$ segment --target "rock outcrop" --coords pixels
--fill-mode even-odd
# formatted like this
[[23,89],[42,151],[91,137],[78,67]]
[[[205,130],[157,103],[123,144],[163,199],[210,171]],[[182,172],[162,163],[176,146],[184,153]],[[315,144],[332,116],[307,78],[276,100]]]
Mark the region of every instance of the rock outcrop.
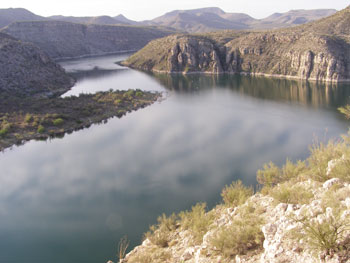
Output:
[[60,21],[37,21],[33,22],[17,22],[10,25],[1,31],[23,41],[34,43],[48,54],[54,59],[104,54],[108,53],[126,51],[132,51],[140,49],[146,45],[151,40],[169,35],[175,32],[167,30],[151,27],[121,26],[87,24],[78,24]]
[[[296,263],[302,262],[343,263],[350,262],[350,231],[349,226],[337,229],[343,231],[337,238],[341,235],[348,236],[341,240],[343,248],[339,250],[319,251],[308,242],[303,223],[306,214],[311,215],[310,223],[315,225],[315,229],[320,226],[318,230],[322,236],[321,227],[325,227],[324,221],[339,226],[342,219],[349,223],[347,218],[350,214],[350,184],[341,182],[338,178],[333,178],[323,184],[312,180],[297,183],[296,187],[301,187],[312,193],[313,197],[308,204],[299,204],[277,203],[275,199],[267,195],[257,194],[251,197],[241,206],[233,208],[217,207],[208,213],[214,214],[215,218],[200,242],[194,244],[191,232],[180,227],[173,231],[170,238],[169,245],[161,247],[155,244],[148,239],[129,253],[121,263],[149,262],[194,263],[222,263],[226,262],[253,263],[281,263],[285,262]],[[226,228],[240,220],[243,224],[250,219],[242,215],[243,209],[255,209],[255,213],[259,210],[259,216],[265,219],[261,227],[263,238],[262,248],[255,249],[253,244],[245,244],[248,252],[231,257],[227,256],[220,246],[214,246],[212,240]],[[344,209],[341,213],[340,218],[336,218],[334,208],[325,207],[325,202],[332,191],[338,197],[336,201]],[[222,242],[223,246],[235,238],[232,235],[240,233],[230,233]],[[322,237],[327,241],[329,231]],[[299,239],[294,237],[295,233],[300,235]],[[257,213],[251,216],[256,217]]]
[[251,74],[284,77],[309,80],[337,82],[350,80],[350,9],[348,8],[330,17],[311,23],[297,27],[287,29],[261,32],[243,32],[226,31],[202,35],[178,35],[169,37],[151,42],[143,49],[128,59],[124,64],[131,67],[148,71],[173,73],[177,72],[186,73],[198,72],[215,74],[226,73],[234,73]]
[[0,32],[0,91],[10,94],[23,95],[32,95],[51,96],[64,93],[74,84],[74,80],[66,74],[63,68],[54,62],[41,50],[32,44],[28,43],[24,43],[14,38]]

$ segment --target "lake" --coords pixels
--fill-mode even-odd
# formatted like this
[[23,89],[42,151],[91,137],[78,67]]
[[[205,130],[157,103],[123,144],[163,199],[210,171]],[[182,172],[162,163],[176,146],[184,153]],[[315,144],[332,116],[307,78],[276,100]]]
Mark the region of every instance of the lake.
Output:
[[347,132],[349,123],[336,111],[338,107],[350,102],[350,85],[332,86],[285,80],[224,75],[220,76],[194,75],[152,75],[122,67],[114,63],[126,58],[129,54],[121,54],[64,61],[60,64],[79,81],[66,96],[112,89],[138,89],[163,92],[165,99],[144,109],[130,113],[120,119],[116,118],[110,119],[107,124],[94,125],[89,128],[49,141],[31,141],[22,146],[16,146],[0,154],[0,263],[35,263],[46,262],[55,263],[106,262],[110,259],[116,261],[117,244],[120,238],[126,234],[131,241],[130,248],[141,243],[142,235],[160,214],[189,209],[197,202],[206,202],[210,208],[219,203],[221,188],[239,178],[247,185],[256,186],[256,172],[264,163],[272,161],[280,165],[288,158],[294,161],[308,157],[308,146],[316,141],[326,141]]

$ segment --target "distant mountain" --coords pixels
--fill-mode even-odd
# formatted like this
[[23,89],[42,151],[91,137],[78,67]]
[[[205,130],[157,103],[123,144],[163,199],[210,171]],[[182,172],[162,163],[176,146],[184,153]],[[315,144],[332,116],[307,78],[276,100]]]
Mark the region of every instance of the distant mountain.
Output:
[[51,20],[62,21],[76,23],[87,24],[91,24],[110,25],[123,24],[125,25],[132,24],[127,22],[113,18],[109,16],[86,17],[63,16],[59,15],[57,16],[52,16],[48,18]]
[[334,9],[316,9],[314,10],[292,10],[288,12],[284,13],[275,13],[267,18],[256,21],[251,23],[252,28],[279,28],[297,25],[303,24],[319,19],[323,17],[327,17],[334,14],[337,11]]
[[11,8],[7,9],[0,9],[0,28],[4,27],[14,22],[19,21],[38,21],[45,20],[45,18],[37,15],[25,9],[21,8]]
[[170,36],[152,41],[145,47],[123,62],[126,66],[143,70],[156,72],[181,73],[185,74],[198,72],[212,74],[230,73],[231,74],[260,75],[308,80],[335,82],[350,81],[350,7],[328,17],[302,25],[283,29],[242,31],[229,30],[203,34],[186,34]]
[[337,10],[330,9],[308,10],[293,10],[286,13],[276,13],[264,19],[255,19],[246,14],[240,13],[226,13],[219,8],[213,7],[205,8],[189,10],[176,10],[165,14],[152,20],[142,22],[145,24],[172,27],[178,30],[186,31],[191,33],[200,32],[208,32],[226,29],[249,29],[272,28],[279,28],[292,26],[302,24],[334,14]]
[[61,94],[65,92],[74,84],[74,80],[69,76],[65,72],[60,66],[52,61],[42,50],[30,43],[25,43],[5,34],[0,33],[0,92],[6,92],[12,95],[38,95],[42,96],[48,95]]
[[13,23],[1,30],[3,32],[23,41],[33,43],[39,47],[52,57],[56,59],[68,57],[76,57],[90,55],[96,55],[124,51],[132,51],[140,49],[153,39],[160,38],[177,32],[173,30],[151,27],[142,27],[126,25],[108,25],[86,24],[80,24],[61,21],[34,21],[32,22],[17,22]]
[[124,16],[125,15],[120,14],[117,16],[113,17],[115,20],[123,22],[126,24],[135,25],[139,25],[140,23],[129,19]]

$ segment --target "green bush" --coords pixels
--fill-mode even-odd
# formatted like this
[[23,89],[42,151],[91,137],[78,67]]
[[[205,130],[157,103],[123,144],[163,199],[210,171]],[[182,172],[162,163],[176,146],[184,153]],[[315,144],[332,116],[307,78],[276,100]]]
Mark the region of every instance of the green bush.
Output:
[[135,95],[137,96],[135,97],[142,97],[143,96],[143,92],[141,91],[137,91]]
[[31,114],[27,113],[25,117],[25,122],[29,123],[33,121],[34,118],[33,117]]
[[346,144],[341,142],[335,142],[331,140],[327,145],[323,144],[324,143],[315,144],[310,148],[311,154],[307,161],[308,161],[309,165],[309,174],[312,179],[317,181],[324,182],[332,178],[333,175],[327,174],[327,170],[329,161],[341,158],[344,152],[348,151]]
[[271,189],[269,193],[273,198],[279,202],[283,203],[292,204],[308,204],[313,197],[313,195],[311,191],[311,189],[307,189],[303,186],[299,184],[295,184],[294,182],[286,182]]
[[238,206],[244,204],[249,197],[253,195],[254,191],[250,186],[249,188],[244,186],[240,180],[236,182],[234,182],[230,185],[225,187],[222,192],[221,195],[225,204],[228,206],[234,206],[232,207]]
[[121,104],[122,102],[122,100],[121,99],[117,99],[114,101],[114,105],[116,105],[116,106]]
[[64,122],[65,121],[61,118],[56,118],[58,119],[53,120],[53,124],[56,126],[61,126]]
[[176,224],[177,216],[174,214],[168,217],[164,214],[162,216],[158,217],[157,222],[158,220],[158,225],[153,225],[150,227],[150,231],[149,231],[145,234],[145,238],[148,238],[153,244],[158,246],[161,247],[168,247],[169,245],[170,239],[172,232],[177,228]]
[[44,126],[40,125],[39,125],[37,129],[37,132],[40,133],[44,133],[45,131],[45,130]]
[[350,221],[348,217],[341,217],[339,214],[335,216],[326,216],[324,213],[323,220],[317,220],[314,216],[308,215],[305,216],[301,219],[295,219],[295,222],[301,223],[302,227],[300,232],[300,229],[294,229],[292,233],[292,237],[299,241],[302,240],[311,248],[319,252],[324,252],[328,254],[341,251],[343,250],[343,245],[348,242],[346,232],[350,230]]
[[213,214],[209,212],[208,214],[206,211],[206,204],[204,203],[200,203],[192,207],[191,211],[184,211],[179,214],[180,220],[179,222],[182,229],[185,230],[189,230],[193,238],[194,243],[197,244],[201,243],[204,235],[209,229],[209,227],[212,223],[214,219],[214,215]]
[[261,229],[264,221],[257,210],[259,209],[254,207],[250,204],[244,207],[240,207],[238,216],[234,218],[231,224],[221,228],[211,237],[209,241],[212,247],[214,247],[220,254],[226,258],[233,258],[237,255],[244,255],[253,250],[262,249],[263,242],[264,240],[264,236]]
[[257,170],[257,180],[259,184],[269,188],[281,183],[285,182],[298,177],[302,175],[302,173],[306,172],[307,168],[306,163],[302,161],[297,161],[294,165],[294,163],[287,159],[285,165],[281,168],[277,167],[274,163],[270,162],[270,163],[264,165],[262,170]]

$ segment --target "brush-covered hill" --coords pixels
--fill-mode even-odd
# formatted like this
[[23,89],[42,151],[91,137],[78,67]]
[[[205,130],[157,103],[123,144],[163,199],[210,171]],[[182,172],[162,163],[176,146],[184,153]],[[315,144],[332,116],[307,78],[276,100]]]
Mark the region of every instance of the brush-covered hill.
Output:
[[174,33],[174,31],[160,28],[152,27],[122,26],[89,24],[79,24],[60,21],[35,21],[33,22],[15,22],[3,29],[2,32],[6,33],[23,41],[34,43],[53,58],[77,57],[81,56],[102,54],[114,52],[137,50],[142,48],[150,41],[154,39],[163,37]]
[[0,32],[0,92],[4,92],[13,95],[20,95],[24,96],[29,95],[37,95],[48,96],[65,93],[74,83],[74,80],[69,76],[65,72],[60,66],[52,61],[43,51],[31,44],[22,42],[14,38]]
[[350,8],[346,8],[329,17],[296,27],[284,29],[265,31],[224,31],[213,33],[189,35],[176,35],[152,41],[143,49],[131,56],[124,64],[130,67],[148,71],[175,73],[192,73],[196,72],[213,74],[230,73],[252,74],[293,78],[309,80],[338,82],[350,80]]
[[4,27],[14,22],[19,21],[38,21],[45,20],[45,18],[37,15],[25,9],[21,8],[10,8],[6,9],[0,9],[0,28]]

